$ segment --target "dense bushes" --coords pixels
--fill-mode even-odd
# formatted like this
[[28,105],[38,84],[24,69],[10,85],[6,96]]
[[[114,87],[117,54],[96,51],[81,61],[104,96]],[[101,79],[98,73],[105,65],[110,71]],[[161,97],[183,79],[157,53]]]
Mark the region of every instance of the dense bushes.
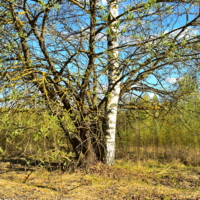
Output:
[[[125,110],[121,109],[118,115],[116,150],[116,158],[122,158],[120,157],[137,160],[156,159],[163,161],[168,161],[179,160],[185,163],[192,164],[200,164],[200,123],[199,125],[200,117],[200,100],[198,96],[191,95],[181,99],[177,104],[163,103],[159,103],[158,98],[155,102],[155,96],[152,100],[147,96],[137,103],[149,108],[145,110],[135,110],[129,109]],[[0,152],[1,156],[15,156],[50,162],[63,162],[63,160],[69,161],[73,154],[70,145],[63,132],[59,127],[56,116],[50,116],[44,109],[33,109],[1,108],[0,123]],[[69,127],[73,128],[66,114],[62,119]]]

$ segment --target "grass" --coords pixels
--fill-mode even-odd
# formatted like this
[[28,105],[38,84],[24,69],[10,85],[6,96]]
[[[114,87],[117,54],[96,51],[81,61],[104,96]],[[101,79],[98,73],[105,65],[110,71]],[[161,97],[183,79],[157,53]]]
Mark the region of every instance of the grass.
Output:
[[68,200],[78,199],[82,200],[93,199],[108,199],[112,200],[117,199],[138,199],[143,200],[150,199],[154,200],[158,199],[163,200],[174,199],[187,200],[200,199],[200,167],[186,166],[178,162],[170,163],[165,165],[153,160],[149,160],[145,162],[140,162],[134,163],[130,161],[118,160],[115,165],[116,166],[110,167],[100,164],[97,166],[93,166],[86,171],[78,170],[74,173],[70,174],[66,172],[64,173],[58,170],[56,171],[50,172],[42,168],[31,167],[25,170],[22,166],[16,164],[12,165],[8,162],[0,162],[0,199],[64,199]]

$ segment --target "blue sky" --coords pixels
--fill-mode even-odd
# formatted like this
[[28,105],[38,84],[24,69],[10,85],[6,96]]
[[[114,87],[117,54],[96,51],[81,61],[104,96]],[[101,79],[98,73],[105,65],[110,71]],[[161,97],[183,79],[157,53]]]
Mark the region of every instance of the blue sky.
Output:
[[[133,21],[128,24],[123,23],[120,28],[121,30],[128,27],[131,31],[126,33],[119,36],[120,44],[133,42],[138,42],[138,43],[151,35],[151,37],[157,37],[162,33],[166,33],[173,29],[178,28],[183,25],[188,21],[192,20],[196,16],[193,13],[197,11],[197,7],[193,7],[189,4],[179,4],[179,6],[175,6],[173,12],[168,14],[165,18],[161,20],[162,16],[154,14],[150,17],[143,17],[141,21],[133,22],[136,18],[140,19],[140,15],[145,15],[145,13],[152,13],[156,8],[147,10],[139,11],[134,13],[135,17]],[[167,74],[162,80],[163,86],[168,87],[171,83],[173,78],[182,77],[188,71],[183,69],[181,73],[177,70],[173,70],[173,66],[166,66],[166,70]],[[64,41],[60,36],[57,47],[55,49],[53,37],[49,36],[48,35],[49,39],[47,40],[48,44],[49,51],[52,51],[51,56],[58,60],[63,61],[67,59],[67,55],[66,51],[60,52],[54,56],[53,50],[59,49],[59,42],[61,45]],[[56,24],[58,30],[60,30],[62,34],[66,36],[64,39],[66,39],[65,43],[67,46],[70,39],[74,46],[75,47],[71,47],[73,53],[76,49],[76,44],[79,44],[79,38],[76,38],[78,42],[72,37],[68,31],[64,26],[60,24]],[[75,30],[83,29],[89,25],[89,17],[88,15],[80,19],[81,20],[81,24],[73,23],[71,28]],[[95,49],[97,54],[101,51],[106,50],[107,46],[106,37],[104,37],[96,44],[101,46]],[[83,66],[82,73],[84,70],[87,66],[87,56],[83,56],[82,53],[78,58],[79,66]],[[153,75],[151,75],[145,80],[149,85],[158,84],[158,80],[156,78],[157,73]],[[120,4],[120,13],[126,8],[128,4],[132,5],[140,2],[138,1],[127,1]],[[199,27],[189,27],[187,31],[188,31],[188,37],[193,34],[199,34]],[[76,65],[72,63],[68,66],[72,73],[77,73],[79,69],[74,66]],[[136,48],[136,47],[133,48],[125,49],[123,53],[121,53],[122,58],[127,52],[127,56],[132,50],[133,52]],[[35,40],[32,45],[35,49],[35,54],[41,55],[41,51],[37,47]],[[166,7],[176,5],[172,3],[161,3],[164,5],[160,8],[161,10]],[[83,41],[83,49],[88,50],[88,46],[87,42],[88,38]],[[102,75],[99,81],[103,84],[106,84],[107,82],[104,75]],[[138,62],[142,63],[146,59],[148,55],[138,58]],[[106,61],[106,52],[101,58],[102,61]],[[106,7],[106,1],[102,0],[100,4]],[[105,34],[106,29],[105,28],[97,38]],[[146,33],[142,30],[146,29],[148,28],[150,29]],[[96,65],[101,65],[97,58]],[[174,37],[175,33],[171,33],[170,37]],[[183,33],[179,36],[180,40],[183,36]],[[131,59],[135,59],[134,54]],[[97,68],[100,69],[103,64]],[[188,9],[188,14],[185,13]],[[180,13],[180,16],[176,15]],[[156,22],[152,20],[158,20]],[[137,65],[133,66],[137,68]],[[183,13],[183,9],[185,10]],[[31,0],[28,1],[31,2]]]

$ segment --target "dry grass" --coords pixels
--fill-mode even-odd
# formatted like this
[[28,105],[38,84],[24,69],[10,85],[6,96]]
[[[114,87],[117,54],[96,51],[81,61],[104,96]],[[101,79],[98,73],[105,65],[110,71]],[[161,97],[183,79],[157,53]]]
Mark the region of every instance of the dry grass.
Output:
[[131,146],[125,151],[119,147],[117,150],[117,155],[116,153],[117,158],[124,158],[127,160],[131,160],[138,163],[139,162],[144,162],[147,160],[158,160],[159,162],[164,164],[177,162],[177,160],[181,163],[185,164],[186,165],[200,166],[200,148],[193,148],[185,146],[173,146],[159,147],[153,146],[135,147]]
[[175,163],[166,165],[159,164],[157,161],[150,160],[145,163],[143,162],[139,163],[127,162],[118,160],[113,168],[100,164],[98,166],[94,166],[88,169],[87,172],[78,170],[73,174],[63,173],[59,171],[49,172],[47,170],[39,168],[30,168],[25,171],[23,167],[19,165],[11,166],[9,162],[6,163],[0,162],[0,199],[64,199],[68,200],[73,199],[87,200],[91,199],[108,199],[112,200],[117,199],[150,199],[154,200],[158,199],[169,200],[167,199],[193,200],[200,199],[200,167],[189,167],[179,163]]

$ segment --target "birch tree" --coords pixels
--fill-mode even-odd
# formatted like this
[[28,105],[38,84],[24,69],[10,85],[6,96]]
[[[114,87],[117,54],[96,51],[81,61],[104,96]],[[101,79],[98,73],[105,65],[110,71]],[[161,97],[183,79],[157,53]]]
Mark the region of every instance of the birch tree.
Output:
[[108,52],[109,50],[108,57],[108,88],[111,92],[108,95],[108,97],[106,105],[106,110],[108,122],[107,121],[108,126],[106,132],[106,154],[105,158],[108,165],[112,165],[114,163],[115,151],[115,144],[116,124],[117,116],[118,104],[120,92],[120,68],[118,60],[119,58],[119,52],[117,48],[118,46],[118,30],[119,20],[115,20],[118,16],[118,1],[116,0],[108,0],[109,21],[111,21],[111,22],[108,28],[109,32],[107,40],[108,40]]
[[[79,0],[19,0],[15,1],[9,0],[2,0],[0,4],[2,13],[8,14],[0,16],[1,22],[8,21],[1,29],[4,33],[1,44],[7,50],[7,54],[0,54],[2,65],[0,69],[1,82],[1,91],[6,97],[0,101],[10,101],[12,97],[12,89],[18,90],[25,105],[31,100],[27,95],[23,97],[23,89],[30,88],[29,97],[34,96],[37,105],[42,98],[49,115],[57,117],[57,122],[72,146],[78,165],[92,165],[100,161],[110,165],[114,164],[115,150],[115,137],[118,106],[123,107],[129,106],[140,109],[140,105],[127,103],[126,98],[127,94],[135,98],[142,96],[145,91],[155,93],[159,96],[167,98],[172,102],[181,96],[175,94],[175,90],[171,90],[167,85],[165,79],[171,76],[182,76],[190,69],[197,70],[199,53],[199,34],[198,25],[200,13],[198,7],[198,2],[192,1],[186,3],[181,1],[171,2],[157,1],[126,1],[108,0],[107,3],[94,0],[85,1]],[[69,121],[64,120],[64,115],[68,115]]]

